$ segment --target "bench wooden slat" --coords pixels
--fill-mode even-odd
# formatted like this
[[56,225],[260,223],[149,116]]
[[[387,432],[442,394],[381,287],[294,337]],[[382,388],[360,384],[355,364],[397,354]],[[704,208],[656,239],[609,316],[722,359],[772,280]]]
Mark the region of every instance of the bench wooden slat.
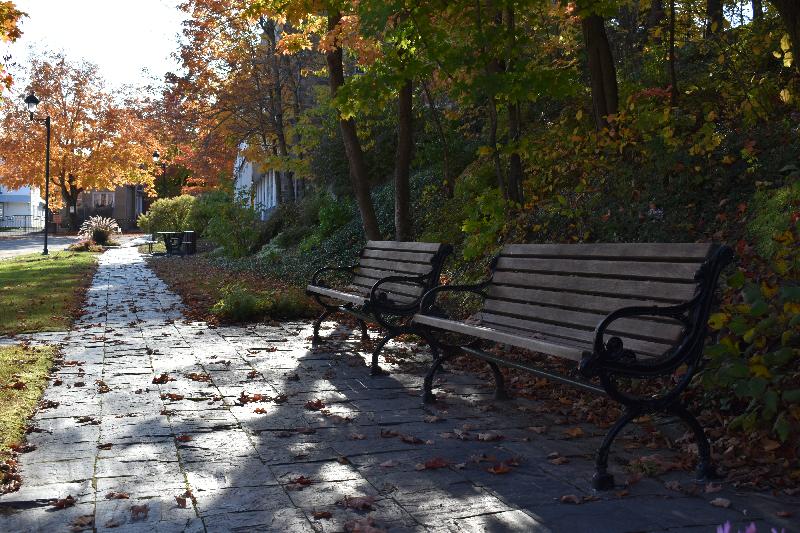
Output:
[[654,260],[660,262],[703,262],[715,246],[708,243],[588,243],[586,244],[518,244],[505,246],[501,254],[510,256],[539,257],[587,259],[592,258],[629,261],[634,260]]
[[370,249],[397,250],[427,252],[437,252],[444,246],[440,243],[412,242],[386,241],[367,241],[365,248]]
[[311,285],[308,285],[306,291],[357,305],[363,305],[366,301],[365,297],[350,293],[328,288]]
[[[589,329],[595,328],[604,317],[603,314],[560,309],[529,304],[522,304],[497,300],[487,300],[484,305],[485,310],[495,312],[495,314],[505,314],[527,319],[534,319],[559,325],[571,326],[579,326]],[[665,323],[652,320],[623,318],[614,322],[613,328],[608,330],[615,334],[650,340],[670,342],[676,339],[682,331],[682,326],[678,324]]]
[[523,271],[534,273],[538,272],[558,274],[569,274],[582,275],[588,277],[606,277],[626,279],[640,279],[657,281],[662,280],[669,280],[692,281],[698,269],[698,264],[692,263],[643,262],[566,259],[514,258],[501,255],[497,267],[501,270]]
[[375,259],[401,262],[429,264],[436,255],[433,253],[398,251],[374,249],[365,249],[361,257]]
[[[545,334],[555,338],[561,338],[590,344],[594,343],[594,330],[557,325],[528,319],[520,319],[505,315],[495,314],[485,311],[480,314],[482,323],[489,327],[506,328],[510,330],[514,329],[525,334],[536,333]],[[643,356],[662,356],[674,343],[664,343],[631,338],[623,336],[624,345],[628,348]]]
[[413,275],[428,274],[431,270],[431,265],[413,263],[409,263],[393,261],[385,261],[376,259],[364,258],[359,259],[359,266],[382,270],[392,273],[396,273],[400,275]]
[[523,303],[530,303],[579,310],[590,311],[607,314],[612,311],[626,306],[639,305],[647,306],[664,305],[660,302],[649,299],[619,298],[606,296],[590,295],[572,292],[528,289],[498,285],[492,285],[488,292],[488,298],[493,299]]
[[[378,291],[381,292],[385,292],[390,301],[394,301],[405,304],[414,302],[419,299],[419,295],[408,294],[396,291]],[[347,290],[362,293],[368,299],[371,292],[371,287],[366,287],[359,285],[350,285]]]
[[496,271],[493,278],[493,283],[523,287],[560,290],[572,292],[613,296],[646,297],[663,302],[676,303],[682,302],[691,298],[696,288],[695,283],[683,283],[601,278],[589,278],[577,276],[546,274],[537,274],[533,275],[529,273],[508,271]]
[[[416,299],[422,294],[423,288],[418,285],[395,283],[383,283],[378,287],[379,292],[385,292],[389,294],[397,294]],[[355,277],[352,284],[360,289],[364,289],[368,293],[370,292],[375,282],[367,278],[361,278]]]
[[580,362],[584,350],[576,346],[571,346],[546,340],[520,336],[477,325],[471,325],[461,322],[424,315],[415,315],[414,323],[431,326],[454,332],[472,336],[492,341],[516,346],[538,352],[557,356]]

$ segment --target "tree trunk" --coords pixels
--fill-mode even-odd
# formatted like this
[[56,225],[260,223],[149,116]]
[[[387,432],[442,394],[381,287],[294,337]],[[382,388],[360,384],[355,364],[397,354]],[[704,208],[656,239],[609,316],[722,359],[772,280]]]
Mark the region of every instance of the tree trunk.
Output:
[[777,10],[783,22],[787,32],[791,40],[793,61],[793,65],[796,70],[800,72],[800,2],[797,0],[770,0]]
[[450,173],[449,150],[449,142],[443,126],[439,112],[434,103],[426,81],[422,85],[435,126],[440,137],[440,141],[442,145],[443,169],[443,188],[447,198],[452,198],[454,194],[454,183]]
[[497,142],[498,118],[497,113],[496,100],[494,96],[490,96],[487,106],[490,122],[490,127],[488,143],[491,151],[491,155],[494,166],[498,187],[504,199],[509,199],[508,188],[505,181],[505,177],[500,158]]
[[[523,174],[519,144],[521,133],[521,114],[519,102],[511,100],[507,106],[509,129],[509,140],[513,147],[509,159],[509,170],[507,179],[508,191],[508,199],[520,205],[524,204],[524,198],[522,185],[523,179]],[[516,64],[513,52],[517,45],[515,35],[515,16],[513,7],[506,7],[503,11],[503,20],[509,37],[508,48],[510,52],[506,60],[506,71],[514,72]]]
[[[352,188],[358,205],[366,238],[370,240],[380,240],[380,233],[370,194],[369,180],[364,156],[358,136],[354,119],[340,119],[339,124],[348,161]],[[337,43],[325,53],[329,77],[329,82],[332,96],[335,97],[339,89],[344,83],[343,60],[342,48]],[[331,31],[336,28],[341,18],[340,12],[332,12],[328,17],[328,30]]]
[[668,59],[670,82],[671,89],[670,94],[670,102],[673,107],[677,106],[678,94],[676,67],[675,42],[675,35],[676,13],[675,0],[670,0],[670,12],[669,35],[669,61]]
[[762,0],[752,0],[752,4],[753,18],[754,21],[761,21],[763,18],[763,4]]
[[583,34],[585,43],[590,76],[595,120],[597,129],[601,129],[607,125],[606,116],[616,114],[618,110],[618,89],[615,65],[606,31],[603,17],[594,14],[583,18],[582,23]]
[[406,241],[411,240],[413,231],[412,222],[410,214],[410,169],[413,147],[413,90],[411,80],[407,80],[400,88],[398,102],[398,136],[395,163],[394,190],[395,194],[395,232],[397,241]]
[[721,32],[724,28],[724,23],[723,0],[707,0],[706,7],[707,12],[706,15],[707,19],[706,23],[705,36],[710,38],[714,33]]

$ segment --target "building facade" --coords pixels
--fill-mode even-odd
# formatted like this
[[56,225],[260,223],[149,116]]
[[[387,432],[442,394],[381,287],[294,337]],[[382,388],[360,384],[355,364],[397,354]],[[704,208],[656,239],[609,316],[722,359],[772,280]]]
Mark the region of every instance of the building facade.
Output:
[[[92,216],[101,216],[115,219],[123,231],[137,228],[136,222],[139,216],[145,212],[147,207],[147,198],[142,185],[121,185],[112,190],[84,191],[79,195],[76,208],[80,224]],[[68,219],[66,211],[64,211],[64,220]]]
[[10,189],[0,185],[0,228],[20,228],[43,229],[45,219],[45,202],[40,193],[39,188],[35,187],[23,187],[16,189]]
[[247,146],[241,145],[234,167],[234,190],[237,197],[244,198],[249,206],[256,210],[262,220],[266,220],[277,206],[286,203],[295,202],[303,198],[306,188],[306,180],[293,178],[289,172],[281,172],[271,169],[260,171],[257,165],[245,158],[243,153]]

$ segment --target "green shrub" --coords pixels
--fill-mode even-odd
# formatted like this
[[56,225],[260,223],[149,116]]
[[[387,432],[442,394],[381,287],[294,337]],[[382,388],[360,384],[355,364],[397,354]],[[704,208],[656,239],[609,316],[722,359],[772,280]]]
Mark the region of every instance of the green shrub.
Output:
[[261,303],[257,297],[245,288],[239,285],[233,285],[224,288],[222,292],[223,296],[219,301],[212,306],[211,313],[225,321],[232,322],[243,322],[252,320],[262,315],[261,308]]
[[189,224],[197,235],[203,236],[212,218],[218,215],[220,211],[233,201],[230,194],[224,191],[212,191],[199,195],[196,199],[191,208],[189,216]]
[[246,322],[255,321],[265,317],[286,319],[299,318],[308,318],[316,315],[317,310],[302,289],[294,287],[271,291],[265,294],[252,292],[248,289],[240,285],[231,285],[224,288],[222,292],[222,298],[212,306],[211,313],[226,322]]
[[714,399],[719,402],[720,412],[735,417],[728,427],[751,433],[756,430],[764,430],[777,436],[781,442],[796,445],[800,430],[800,233],[797,221],[793,221],[793,227],[775,236],[776,254],[767,261],[757,257],[745,259],[745,269],[740,269],[728,279],[728,289],[719,312],[710,317],[709,327],[719,332],[719,341],[705,350],[709,360],[708,367],[703,376],[703,383]]
[[768,257],[777,253],[779,244],[772,237],[782,229],[788,227],[790,219],[793,213],[800,205],[800,171],[795,171],[789,175],[787,185],[775,189],[761,190],[754,193],[751,209],[754,215],[747,228],[748,233],[760,254]]
[[216,214],[209,219],[204,235],[215,244],[222,247],[226,256],[236,258],[243,257],[249,254],[257,247],[261,230],[261,222],[256,211],[246,205],[245,198],[238,198],[234,201],[219,203]]
[[90,239],[98,245],[106,245],[112,233],[118,233],[120,229],[115,219],[99,216],[93,216],[84,222],[80,228],[79,235]]
[[174,198],[165,198],[157,200],[150,206],[147,213],[139,216],[137,223],[140,228],[147,233],[153,234],[164,231],[180,231],[193,229],[191,225],[191,215],[196,198],[189,195],[182,195]]

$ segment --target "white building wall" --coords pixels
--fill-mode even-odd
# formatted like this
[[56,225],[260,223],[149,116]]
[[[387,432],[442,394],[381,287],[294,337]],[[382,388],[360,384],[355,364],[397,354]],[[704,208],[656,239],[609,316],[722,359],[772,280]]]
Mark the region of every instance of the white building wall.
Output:
[[9,189],[0,185],[0,203],[2,203],[2,217],[0,217],[0,225],[7,227],[23,226],[32,227],[43,227],[44,223],[45,202],[41,197],[38,187],[23,187],[16,189]]

